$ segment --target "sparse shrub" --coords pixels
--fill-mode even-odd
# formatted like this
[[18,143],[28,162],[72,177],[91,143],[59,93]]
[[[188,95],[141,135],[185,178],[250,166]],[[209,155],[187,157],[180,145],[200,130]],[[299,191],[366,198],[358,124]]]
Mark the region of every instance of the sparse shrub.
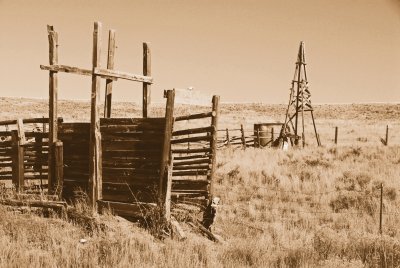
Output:
[[356,192],[349,192],[344,194],[340,192],[336,197],[331,200],[329,204],[334,212],[339,212],[343,210],[356,209],[366,213],[371,216],[375,214],[377,207],[377,203],[374,199],[372,195]]

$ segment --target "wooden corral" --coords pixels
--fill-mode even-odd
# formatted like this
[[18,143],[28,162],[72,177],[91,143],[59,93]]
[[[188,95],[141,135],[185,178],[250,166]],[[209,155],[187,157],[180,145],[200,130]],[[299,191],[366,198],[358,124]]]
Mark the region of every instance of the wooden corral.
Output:
[[[49,40],[50,66],[41,65],[41,69],[49,71],[49,118],[3,121],[0,125],[16,125],[15,129],[1,132],[0,151],[0,180],[11,180],[20,192],[29,178],[46,180],[41,186],[48,186],[48,194],[57,195],[70,202],[85,194],[94,208],[108,208],[118,215],[132,217],[143,217],[148,209],[157,208],[169,221],[171,206],[171,198],[175,202],[189,202],[206,206],[211,198],[213,191],[212,183],[216,160],[217,130],[219,96],[213,96],[211,112],[174,117],[175,90],[165,90],[166,106],[165,117],[149,118],[149,107],[150,85],[153,81],[150,68],[150,52],[148,44],[144,43],[143,66],[143,76],[114,70],[115,32],[110,30],[107,69],[100,69],[101,23],[95,22],[93,39],[93,69],[89,70],[58,64],[58,35],[52,26],[48,26]],[[92,77],[91,112],[91,122],[64,122],[58,118],[57,107],[58,83],[57,79],[59,72],[72,73]],[[112,83],[120,78],[143,83],[143,118],[111,118],[111,105]],[[102,78],[106,80],[106,101],[104,118],[100,118],[99,106],[100,82]],[[208,120],[203,127],[173,129],[183,120],[202,120]],[[49,124],[48,128],[42,126],[39,132],[30,132],[24,126],[29,123],[40,124]],[[201,147],[192,146],[188,149],[181,146],[204,140]]]

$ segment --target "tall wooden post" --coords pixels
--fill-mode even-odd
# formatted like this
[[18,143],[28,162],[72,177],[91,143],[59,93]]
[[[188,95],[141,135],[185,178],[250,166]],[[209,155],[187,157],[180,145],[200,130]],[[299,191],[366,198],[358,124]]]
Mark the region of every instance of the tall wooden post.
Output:
[[[146,76],[151,76],[151,53],[150,48],[148,43],[143,43],[143,75]],[[144,118],[148,117],[148,113],[149,107],[151,100],[151,85],[147,83],[143,83],[143,108],[142,106],[143,112],[143,116]]]
[[[210,142],[210,146],[212,150],[210,157],[211,163],[211,168],[210,172],[207,176],[207,179],[209,183],[209,192],[211,197],[214,195],[214,180],[213,180],[215,172],[216,166],[216,158],[218,139],[218,123],[219,109],[219,105],[220,97],[215,95],[214,95],[212,99],[212,114],[211,125],[213,129],[212,130],[212,138]],[[209,198],[210,202],[212,198]]]
[[231,143],[230,141],[229,130],[230,129],[226,128],[226,132],[227,146],[230,147]]
[[244,131],[243,124],[241,124],[241,138],[242,144],[244,149],[246,149],[246,143]]
[[379,233],[382,234],[382,222],[383,206],[383,185],[381,182],[380,189],[380,210],[379,227]]
[[[167,97],[166,105],[165,120],[165,124],[164,139],[162,151],[162,156],[160,168],[159,196],[159,206],[164,209],[169,205],[165,203],[168,198],[167,198],[170,193],[168,193],[168,181],[170,178],[166,176],[166,172],[168,172],[168,166],[172,167],[172,160],[170,160],[171,154],[171,143],[173,124],[174,120],[173,116],[174,108],[175,90],[169,90],[164,92],[164,97]],[[168,217],[168,212],[164,211],[165,217]]]
[[272,126],[271,131],[271,146],[272,148],[275,139],[274,136],[274,129]]
[[[100,90],[100,77],[92,73],[91,107],[91,123],[90,128],[89,161],[89,196],[93,209],[95,209],[97,201],[102,198],[102,165],[101,142],[100,123],[99,112]],[[100,67],[101,34],[102,26],[100,22],[94,22],[93,45],[93,58],[92,65],[93,69]]]
[[21,192],[23,188],[24,184],[24,149],[21,145],[21,140],[17,130],[14,130],[10,133],[12,134],[11,139],[12,137],[12,148],[13,152],[12,157],[12,183],[15,185],[17,192]]
[[[114,69],[114,58],[116,46],[115,43],[115,30],[110,30],[109,32],[108,47],[107,68],[107,69],[112,70]],[[111,79],[106,79],[105,101],[104,110],[104,117],[106,118],[110,118],[111,116],[112,96],[112,86],[113,80]]]
[[[56,71],[49,71],[49,137],[48,141],[49,145],[48,162],[48,180],[49,194],[53,194],[54,188],[54,144],[57,140],[58,123],[57,116],[58,87],[58,79]],[[54,65],[58,64],[58,34],[54,30],[53,26],[48,25],[47,27],[49,44],[49,64]]]

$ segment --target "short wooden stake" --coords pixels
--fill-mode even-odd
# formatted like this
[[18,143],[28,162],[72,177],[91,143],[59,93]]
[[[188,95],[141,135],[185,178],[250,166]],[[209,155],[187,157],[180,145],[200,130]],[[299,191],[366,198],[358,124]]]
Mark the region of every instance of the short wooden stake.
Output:
[[336,125],[335,130],[335,134],[334,143],[337,144],[338,140],[338,128]]
[[389,127],[387,124],[386,128],[386,132],[385,145],[388,146],[389,136]]
[[226,129],[226,134],[227,146],[230,147],[231,145],[229,133],[229,129],[227,127]]
[[271,146],[272,148],[275,139],[274,134],[274,129],[272,126],[271,131]]
[[54,167],[55,173],[55,186],[54,193],[60,197],[61,197],[62,193],[63,185],[63,144],[61,141],[57,141],[54,145],[55,163],[55,169]]
[[24,149],[21,145],[20,143],[20,139],[18,136],[18,131],[14,130],[11,132],[12,136],[12,146],[13,150],[12,159],[12,181],[16,188],[16,190],[19,194],[23,189],[24,183]]
[[257,129],[257,148],[260,148],[261,147],[260,140],[260,131],[261,130]]
[[381,182],[380,193],[380,211],[379,228],[379,233],[382,234],[382,222],[383,206],[383,185]]

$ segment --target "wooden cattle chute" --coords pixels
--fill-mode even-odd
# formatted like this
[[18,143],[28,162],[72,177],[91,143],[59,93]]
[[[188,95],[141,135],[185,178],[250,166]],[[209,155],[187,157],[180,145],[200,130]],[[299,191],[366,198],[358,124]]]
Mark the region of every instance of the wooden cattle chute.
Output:
[[[172,191],[171,193],[173,202],[196,203],[205,206],[212,197],[214,193],[213,188],[213,178],[216,166],[216,155],[218,139],[218,134],[217,129],[218,125],[219,105],[219,96],[213,96],[212,101],[212,110],[209,112],[175,117],[174,131],[172,135],[171,145],[172,149]],[[183,122],[193,127],[183,129],[178,125]]]

